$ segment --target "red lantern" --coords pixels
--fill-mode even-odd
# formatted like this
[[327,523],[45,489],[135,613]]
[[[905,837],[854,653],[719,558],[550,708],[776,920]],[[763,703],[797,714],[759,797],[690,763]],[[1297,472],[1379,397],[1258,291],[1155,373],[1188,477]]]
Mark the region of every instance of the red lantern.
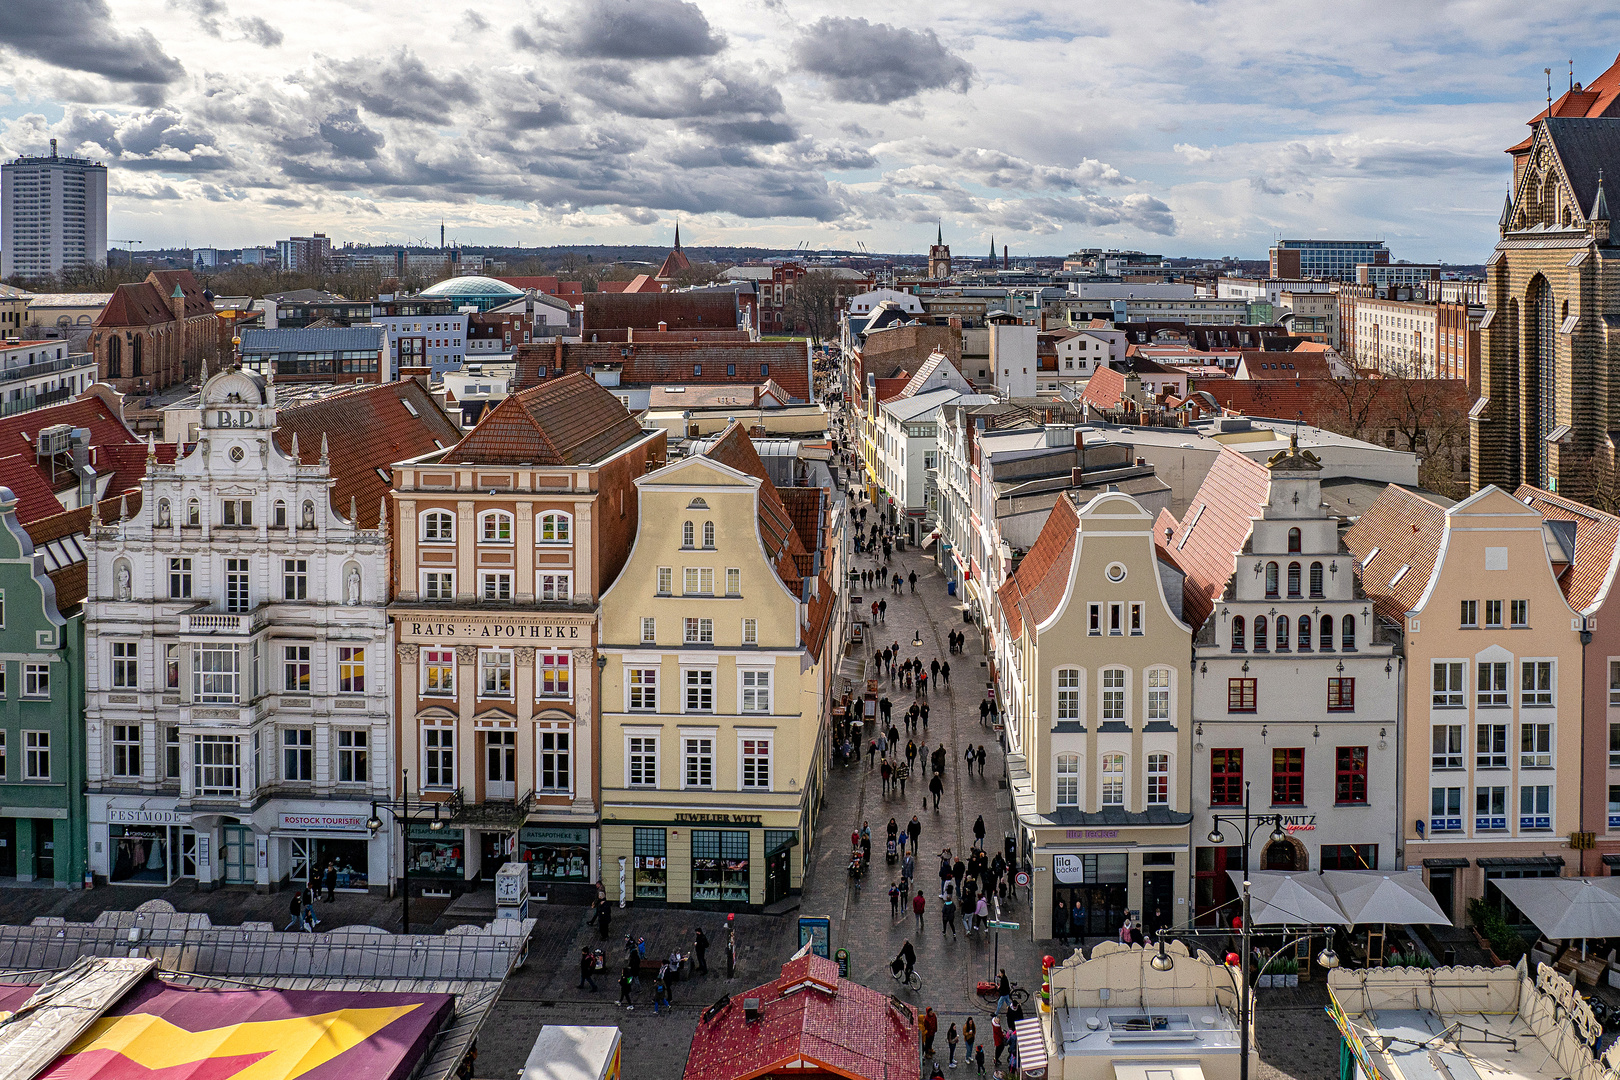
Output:
[[1240,958],[1238,954],[1234,952],[1230,952],[1225,956],[1225,961],[1228,966],[1238,966],[1240,963]]
[[1043,970],[1049,970],[1054,967],[1057,961],[1052,955],[1047,955],[1042,958]]

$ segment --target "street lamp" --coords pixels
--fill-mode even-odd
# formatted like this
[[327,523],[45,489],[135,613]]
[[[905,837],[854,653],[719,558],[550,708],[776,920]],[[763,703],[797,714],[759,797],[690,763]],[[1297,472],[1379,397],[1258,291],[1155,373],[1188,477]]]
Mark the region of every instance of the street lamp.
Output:
[[[430,831],[442,832],[450,820],[460,814],[463,806],[463,794],[459,788],[446,800],[428,803],[418,799],[413,804],[409,792],[408,770],[402,770],[401,798],[396,802],[372,800],[366,826],[373,838],[384,823],[378,811],[386,811],[394,821],[404,827],[404,863],[402,871],[402,934],[410,934],[409,909],[409,881],[411,861],[409,847],[409,826],[415,820],[427,820]],[[432,807],[432,817],[428,820],[426,810]]]

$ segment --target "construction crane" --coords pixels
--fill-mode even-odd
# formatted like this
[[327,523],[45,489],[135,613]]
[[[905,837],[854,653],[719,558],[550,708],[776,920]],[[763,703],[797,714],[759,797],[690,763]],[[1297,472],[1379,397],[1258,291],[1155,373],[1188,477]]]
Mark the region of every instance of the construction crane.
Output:
[[130,266],[133,267],[133,244],[143,242],[135,238],[130,240],[115,240],[111,243],[126,245],[128,261]]

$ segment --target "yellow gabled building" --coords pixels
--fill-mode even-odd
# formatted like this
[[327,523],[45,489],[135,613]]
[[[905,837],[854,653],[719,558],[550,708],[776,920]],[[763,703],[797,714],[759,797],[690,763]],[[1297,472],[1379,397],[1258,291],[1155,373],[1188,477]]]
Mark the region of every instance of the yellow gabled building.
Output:
[[768,906],[800,888],[830,750],[827,728],[836,600],[830,550],[831,492],[822,488],[774,486],[742,425],[733,423],[703,454],[671,463],[638,479],[639,527],[625,570],[601,600],[599,641],[606,662],[602,682],[603,881],[609,899],[646,904],[698,904],[730,909]]

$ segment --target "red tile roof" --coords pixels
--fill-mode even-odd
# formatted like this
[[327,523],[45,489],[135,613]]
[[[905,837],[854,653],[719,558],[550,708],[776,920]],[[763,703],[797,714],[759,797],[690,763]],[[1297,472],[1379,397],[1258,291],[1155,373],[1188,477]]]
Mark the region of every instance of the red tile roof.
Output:
[[1118,409],[1125,390],[1125,378],[1123,373],[1110,367],[1102,366],[1097,368],[1087,382],[1082,393],[1083,399],[1098,408],[1110,411]]
[[552,276],[504,276],[495,279],[522,290],[534,289],[539,292],[554,295],[574,293],[583,294],[583,283],[578,281],[566,282]]
[[731,292],[653,293],[645,292],[597,292],[584,296],[584,336],[588,341],[591,330],[631,327],[656,330],[660,321],[665,322],[670,330],[691,329],[735,329],[739,322],[737,296]]
[[1192,380],[1190,392],[1204,391],[1212,395],[1220,406],[1234,413],[1291,420],[1298,418],[1307,424],[1339,430],[1354,418],[1360,418],[1365,428],[1383,428],[1386,416],[1401,415],[1420,400],[1451,414],[1466,414],[1473,400],[1464,380],[1334,379],[1265,380],[1201,379]]
[[1234,378],[1256,380],[1285,380],[1326,379],[1332,376],[1326,357],[1320,354],[1302,353],[1296,351],[1278,352],[1244,350]]
[[[1556,117],[1599,118],[1620,116],[1620,56],[1613,64],[1590,83],[1578,89],[1570,88],[1553,103],[1551,113]],[[1509,149],[1508,153],[1527,151],[1533,140],[1531,136]],[[1543,109],[1526,124],[1532,126],[1548,116],[1549,109]]]
[[204,297],[204,289],[189,270],[152,271],[143,282],[119,284],[95,322],[95,327],[129,327],[163,325],[175,321],[170,298],[177,285],[185,296],[183,313],[186,318],[214,314],[213,303]]
[[[1445,525],[1445,509],[1407,489],[1390,484],[1343,537],[1360,565],[1364,590],[1371,597],[1379,616],[1403,625],[1406,612],[1412,610],[1423,593],[1434,570]],[[1402,566],[1411,568],[1401,575]]]
[[900,375],[893,378],[877,378],[873,384],[876,400],[879,404],[902,397],[911,377],[902,371]]
[[[1183,619],[1196,629],[1204,624],[1234,571],[1234,556],[1244,548],[1255,518],[1269,497],[1269,469],[1232,448],[1223,446],[1197,493],[1191,499],[1182,522],[1176,522],[1163,510],[1155,530],[1155,544],[1186,574],[1183,587]],[[1168,538],[1163,534],[1166,526],[1173,528]]]
[[760,536],[767,554],[782,581],[796,596],[801,594],[801,585],[804,575],[799,558],[816,549],[807,547],[796,528],[794,519],[768,473],[743,425],[734,421],[704,452],[705,456],[761,481],[758,500],[758,523]]
[[523,390],[555,376],[557,368],[564,373],[587,372],[597,368],[618,369],[621,386],[699,383],[733,383],[771,377],[798,402],[810,401],[810,362],[807,347],[803,341],[682,341],[670,339],[649,344],[641,342],[569,342],[524,344],[514,350],[513,390]]
[[680,272],[690,268],[691,263],[680,248],[671,250],[655,275],[656,279],[665,280],[671,279]]
[[353,498],[362,528],[376,528],[381,505],[392,484],[377,472],[378,468],[389,474],[391,464],[441,448],[453,446],[463,437],[460,428],[445,415],[421,383],[413,379],[374,385],[279,409],[275,439],[284,452],[290,453],[294,433],[298,436],[300,461],[311,466],[320,462],[323,435],[329,448],[333,509],[346,517]]
[[619,448],[642,437],[644,431],[616,397],[585,374],[577,373],[546,381],[506,397],[481,419],[476,427],[442,457],[445,463],[466,463],[556,465],[583,465],[601,462]]
[[1079,524],[1078,514],[1071,492],[1064,492],[1057,500],[1034,544],[997,593],[1013,639],[1022,636],[1025,620],[1037,625],[1054,612],[1067,588]]
[[1584,612],[1601,597],[1606,598],[1613,586],[1611,578],[1615,565],[1615,551],[1620,538],[1620,518],[1529,485],[1522,485],[1515,493],[1515,497],[1551,520],[1573,521],[1576,525],[1574,562],[1560,578],[1560,585],[1569,603],[1575,610]]
[[[0,419],[0,483],[11,488],[18,498],[17,520],[25,526],[37,518],[61,513],[62,506],[53,493],[76,486],[71,473],[59,467],[53,473],[49,460],[39,462],[34,451],[34,440],[42,429],[62,424],[90,430],[91,464],[99,475],[113,474],[104,491],[108,497],[137,486],[145,473],[146,447],[101,397],[88,393],[76,400]],[[173,463],[177,448],[172,444],[160,444],[157,448],[160,462]]]
[[[839,976],[837,963],[812,954],[784,964],[780,978],[752,990],[731,994],[730,1003],[697,1025],[682,1080],[739,1080],[820,1070],[820,1074],[859,1080],[916,1080],[920,1075],[920,1040],[915,1011],[892,1000],[890,996]],[[758,998],[760,1017],[749,1023],[743,1008],[744,998]]]

